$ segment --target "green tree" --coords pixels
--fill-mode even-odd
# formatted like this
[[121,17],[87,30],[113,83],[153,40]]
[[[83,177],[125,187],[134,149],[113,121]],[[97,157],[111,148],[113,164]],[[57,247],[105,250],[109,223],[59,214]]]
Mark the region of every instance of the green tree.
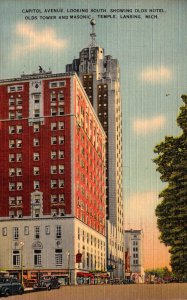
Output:
[[157,166],[157,171],[161,174],[160,178],[162,181],[167,183],[167,187],[160,193],[161,202],[156,209],[157,222],[158,228],[161,234],[160,239],[165,245],[170,247],[171,259],[170,263],[173,271],[179,278],[187,278],[187,95],[181,95],[184,104],[180,109],[180,113],[177,119],[177,123],[183,133],[178,137],[165,137],[165,140],[155,147],[154,152],[158,156],[153,160]]

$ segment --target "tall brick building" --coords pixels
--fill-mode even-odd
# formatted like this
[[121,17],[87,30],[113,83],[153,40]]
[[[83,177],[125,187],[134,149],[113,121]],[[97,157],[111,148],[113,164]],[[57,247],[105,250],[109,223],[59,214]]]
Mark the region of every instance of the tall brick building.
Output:
[[122,108],[120,86],[120,69],[118,60],[111,57],[111,55],[105,55],[105,50],[96,44],[95,20],[91,20],[92,31],[90,35],[91,37],[91,43],[80,51],[79,58],[73,60],[72,64],[68,64],[66,67],[66,71],[76,71],[87,94],[102,125],[107,137],[106,152],[106,167],[107,207],[106,211],[107,215],[107,264],[109,271],[113,270],[113,276],[123,278],[124,258],[124,226],[123,201],[122,154]]
[[[21,266],[21,259],[24,266],[24,274],[34,275],[37,271],[44,272],[58,273],[67,278],[71,270],[72,283],[79,277],[84,276],[92,269],[105,270],[106,264],[105,254],[106,250],[106,232],[105,215],[106,197],[105,174],[105,133],[76,73],[55,74],[44,72],[40,67],[40,72],[11,79],[0,81],[0,138],[1,142],[0,157],[0,225],[1,229],[0,234],[1,245],[0,252],[0,268],[19,273]],[[75,258],[77,253],[82,253],[82,262],[78,264]]]

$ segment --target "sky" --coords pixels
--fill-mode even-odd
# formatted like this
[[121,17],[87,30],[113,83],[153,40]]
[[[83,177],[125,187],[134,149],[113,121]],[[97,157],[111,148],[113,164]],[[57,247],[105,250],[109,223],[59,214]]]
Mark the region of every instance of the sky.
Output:
[[[44,0],[0,0],[0,79],[19,77],[23,73],[27,74],[37,72],[40,64],[47,72],[50,68],[53,73],[65,72],[65,65],[72,62],[73,58],[78,57],[80,50],[90,44],[90,18],[94,18],[96,22],[96,38],[97,44],[105,49],[105,54],[109,54],[118,59],[121,71],[121,83],[123,126],[123,179],[125,222],[125,229],[144,229],[144,268],[154,268],[169,265],[168,249],[158,240],[159,233],[156,227],[155,207],[160,203],[158,195],[165,185],[161,182],[155,166],[152,161],[154,157],[153,148],[163,140],[165,136],[174,135],[179,135],[180,131],[176,124],[176,118],[179,112],[179,108],[182,104],[181,95],[187,93],[187,62],[186,58],[187,48],[187,28],[186,24],[187,4],[186,0],[78,0],[56,0],[52,1]],[[58,12],[51,11],[55,9],[62,10]]]

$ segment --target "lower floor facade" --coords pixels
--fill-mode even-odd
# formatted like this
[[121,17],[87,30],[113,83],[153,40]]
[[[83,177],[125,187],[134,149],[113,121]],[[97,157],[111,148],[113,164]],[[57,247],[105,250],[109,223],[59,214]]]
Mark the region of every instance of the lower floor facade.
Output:
[[109,276],[106,272],[106,237],[102,235],[74,217],[63,218],[48,218],[34,219],[0,220],[0,270],[6,270],[11,274],[23,279],[32,281],[36,280],[43,275],[51,275],[58,276],[63,284],[95,283],[99,280],[104,280]]

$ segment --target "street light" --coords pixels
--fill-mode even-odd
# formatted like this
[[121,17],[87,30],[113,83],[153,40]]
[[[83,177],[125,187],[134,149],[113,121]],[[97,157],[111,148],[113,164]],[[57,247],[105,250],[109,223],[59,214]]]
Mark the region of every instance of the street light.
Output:
[[68,249],[67,254],[68,268],[68,283],[70,286],[70,252]]
[[23,250],[24,242],[22,241],[20,241],[21,256],[21,282],[23,286]]

